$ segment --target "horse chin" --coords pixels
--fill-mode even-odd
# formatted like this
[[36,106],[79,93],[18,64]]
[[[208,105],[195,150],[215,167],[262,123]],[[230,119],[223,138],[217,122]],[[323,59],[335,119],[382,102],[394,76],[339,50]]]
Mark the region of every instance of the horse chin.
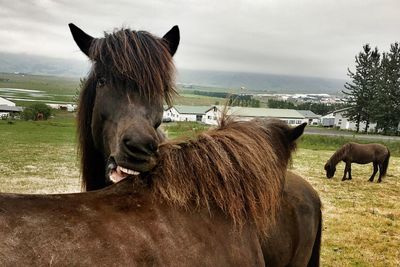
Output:
[[152,157],[148,160],[145,162],[140,163],[136,164],[121,162],[115,161],[114,157],[110,157],[108,161],[106,174],[107,173],[109,180],[110,180],[114,183],[116,183],[128,177],[129,176],[139,176],[141,173],[150,171],[154,168],[156,164],[156,160]]

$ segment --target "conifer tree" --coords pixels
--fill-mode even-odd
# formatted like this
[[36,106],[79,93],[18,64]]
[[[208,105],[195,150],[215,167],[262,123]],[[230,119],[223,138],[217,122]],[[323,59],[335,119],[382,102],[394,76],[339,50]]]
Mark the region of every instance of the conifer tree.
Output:
[[377,89],[377,85],[376,80],[379,67],[379,59],[380,55],[377,48],[371,50],[370,44],[363,45],[363,50],[355,57],[356,67],[355,73],[348,69],[348,75],[351,79],[351,83],[347,82],[344,87],[348,90],[343,92],[347,97],[347,103],[351,106],[346,112],[346,116],[348,116],[351,121],[355,121],[357,126],[356,131],[359,132],[360,128],[360,122],[366,121],[366,126],[365,131],[368,131],[369,122],[375,119],[375,112],[373,102],[376,101]]

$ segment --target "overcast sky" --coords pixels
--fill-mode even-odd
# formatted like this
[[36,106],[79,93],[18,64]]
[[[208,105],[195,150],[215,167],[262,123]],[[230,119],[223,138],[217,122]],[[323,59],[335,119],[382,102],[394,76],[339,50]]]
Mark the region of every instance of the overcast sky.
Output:
[[174,60],[178,68],[254,72],[325,77],[346,79],[347,67],[354,68],[354,57],[361,49],[363,44],[368,43],[382,50],[388,50],[391,43],[400,40],[400,0],[394,0],[265,0],[236,1],[216,0],[199,1],[193,0],[89,0],[62,0],[58,1],[44,0],[0,0],[0,52],[24,53],[44,56],[86,60],[85,56],[79,51],[70,34],[67,24],[71,21],[93,36],[98,37],[102,36],[104,31],[111,31],[122,26],[137,30],[146,30],[161,36],[174,25],[179,25],[181,32],[181,42]]

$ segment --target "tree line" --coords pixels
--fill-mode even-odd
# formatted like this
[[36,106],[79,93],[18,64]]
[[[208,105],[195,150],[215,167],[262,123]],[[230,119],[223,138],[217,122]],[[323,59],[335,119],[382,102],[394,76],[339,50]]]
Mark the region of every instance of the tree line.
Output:
[[268,100],[267,104],[269,108],[288,109],[303,110],[309,110],[316,114],[321,115],[325,115],[336,110],[346,107],[346,105],[342,104],[330,104],[310,102],[296,103],[291,102],[282,100],[268,99]]
[[252,107],[260,107],[260,101],[256,99],[254,99],[252,95],[248,94],[235,94],[224,92],[215,92],[201,91],[195,90],[194,89],[193,94],[221,98],[228,99],[228,105],[231,106]]
[[362,50],[359,54],[355,56],[355,71],[348,70],[348,75],[352,81],[345,83],[345,89],[343,92],[346,96],[347,102],[351,108],[347,110],[346,114],[351,120],[356,122],[357,128],[357,133],[360,129],[360,122],[366,122],[365,132],[367,133],[370,123],[377,123],[376,130],[381,130],[384,134],[397,133],[400,120],[400,45],[396,42],[390,46],[389,52],[380,53],[377,47],[373,50],[369,44],[364,45]]

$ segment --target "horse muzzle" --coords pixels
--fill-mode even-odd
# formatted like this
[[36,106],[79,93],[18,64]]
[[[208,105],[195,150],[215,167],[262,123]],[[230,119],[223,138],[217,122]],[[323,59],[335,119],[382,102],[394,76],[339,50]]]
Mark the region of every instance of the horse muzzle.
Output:
[[130,176],[137,176],[143,173],[151,171],[158,163],[158,152],[150,155],[144,156],[143,155],[139,158],[131,157],[124,155],[118,155],[109,157],[107,165],[106,173],[109,179],[114,183],[118,182]]

